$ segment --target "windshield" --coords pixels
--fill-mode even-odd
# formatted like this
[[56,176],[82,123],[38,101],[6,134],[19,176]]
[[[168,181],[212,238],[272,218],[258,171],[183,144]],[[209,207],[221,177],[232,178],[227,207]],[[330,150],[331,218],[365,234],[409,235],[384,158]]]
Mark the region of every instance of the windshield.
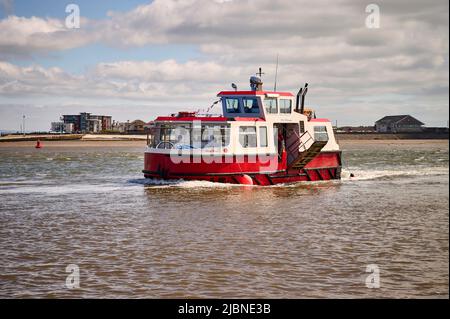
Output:
[[161,124],[158,125],[150,131],[149,142],[149,147],[161,149],[196,149],[211,148],[224,147],[229,145],[230,137],[230,127],[226,124],[204,124],[192,127],[192,124]]

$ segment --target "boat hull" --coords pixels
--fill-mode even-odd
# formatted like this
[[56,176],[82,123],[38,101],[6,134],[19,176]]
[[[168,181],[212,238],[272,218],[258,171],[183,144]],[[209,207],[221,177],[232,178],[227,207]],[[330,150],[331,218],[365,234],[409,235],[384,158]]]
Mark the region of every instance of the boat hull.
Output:
[[287,169],[286,164],[285,153],[283,159],[279,162],[276,154],[271,156],[266,155],[262,161],[257,158],[229,156],[207,160],[200,158],[196,159],[191,157],[185,162],[178,163],[174,163],[168,154],[149,153],[145,153],[145,161],[143,173],[146,178],[173,180],[181,179],[186,180],[196,180],[225,183],[251,185],[258,185],[265,186],[288,183],[301,182],[308,182],[326,180],[336,180],[341,178],[341,151],[327,151],[319,154],[313,159],[302,169]]

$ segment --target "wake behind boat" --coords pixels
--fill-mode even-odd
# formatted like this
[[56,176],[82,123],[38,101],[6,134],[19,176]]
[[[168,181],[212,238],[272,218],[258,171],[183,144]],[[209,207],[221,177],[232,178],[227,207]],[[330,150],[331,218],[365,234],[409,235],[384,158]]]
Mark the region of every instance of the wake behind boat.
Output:
[[184,112],[156,118],[151,127],[147,141],[143,173],[146,178],[168,179],[203,180],[214,182],[255,185],[270,185],[293,182],[341,179],[341,152],[335,138],[330,119],[316,118],[314,110],[304,108],[305,96],[308,90],[307,83],[295,96],[289,92],[263,91],[263,83],[260,76],[251,76],[250,81],[251,91],[238,91],[234,84],[234,91],[223,91],[217,94],[222,106],[222,115],[202,114],[195,112]]

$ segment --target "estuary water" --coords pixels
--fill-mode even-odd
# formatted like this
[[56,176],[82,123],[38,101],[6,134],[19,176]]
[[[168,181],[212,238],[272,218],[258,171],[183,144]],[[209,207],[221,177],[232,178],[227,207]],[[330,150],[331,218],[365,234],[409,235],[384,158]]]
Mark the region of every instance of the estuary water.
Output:
[[199,297],[224,298],[394,298],[449,297],[449,141],[342,141],[344,164],[343,181],[261,187],[246,187],[212,183],[179,181],[165,182],[142,179],[143,143],[84,142],[44,143],[44,149],[34,149],[30,143],[0,144],[0,298],[195,298]]

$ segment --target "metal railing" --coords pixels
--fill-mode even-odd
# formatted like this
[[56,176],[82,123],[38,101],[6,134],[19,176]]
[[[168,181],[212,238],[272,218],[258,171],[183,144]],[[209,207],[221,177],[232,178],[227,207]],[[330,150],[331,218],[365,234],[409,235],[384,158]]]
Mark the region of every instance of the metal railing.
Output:
[[[310,141],[314,142],[314,139],[308,130],[304,132],[299,136],[294,130],[293,134],[295,134],[297,138],[296,141],[287,147],[288,152],[291,153],[297,149],[300,153],[301,151],[305,151],[310,147],[307,147],[307,143]],[[304,142],[303,139],[306,138]]]
[[[309,131],[305,131],[300,137],[299,140],[300,142],[299,149],[300,152],[303,147],[303,151],[305,151],[310,147],[307,147],[307,143],[310,141],[312,141],[311,145],[315,141],[313,137],[310,133]],[[302,142],[304,135],[307,138],[306,141]]]

